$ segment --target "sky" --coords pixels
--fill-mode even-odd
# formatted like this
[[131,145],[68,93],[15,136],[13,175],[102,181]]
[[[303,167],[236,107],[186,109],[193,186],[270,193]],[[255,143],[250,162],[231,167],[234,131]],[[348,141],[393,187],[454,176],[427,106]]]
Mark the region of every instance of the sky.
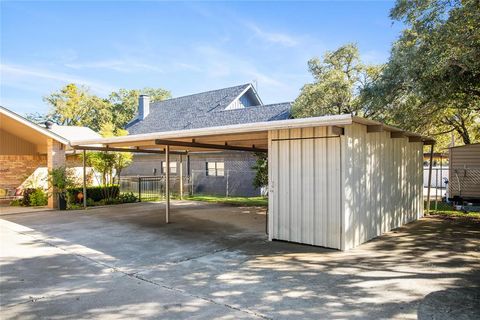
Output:
[[121,88],[132,89],[151,87],[169,89],[174,97],[256,81],[259,94],[265,104],[292,101],[297,97],[303,85],[313,80],[308,71],[307,62],[311,57],[320,57],[328,50],[333,50],[346,43],[357,42],[363,61],[370,63],[384,63],[388,58],[391,45],[397,38],[402,26],[388,17],[393,1],[367,1],[269,2],[189,2],[63,1],[46,2],[0,1],[0,104],[22,115],[35,112],[46,113],[49,107],[42,98],[71,82],[87,86],[91,93],[104,97]]

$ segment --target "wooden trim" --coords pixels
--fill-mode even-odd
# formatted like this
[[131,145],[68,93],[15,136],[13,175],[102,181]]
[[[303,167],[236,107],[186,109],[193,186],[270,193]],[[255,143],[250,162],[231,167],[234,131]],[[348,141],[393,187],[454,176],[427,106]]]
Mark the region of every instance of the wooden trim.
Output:
[[414,136],[410,136],[409,138],[409,142],[423,142],[423,139],[420,137]]
[[156,139],[155,142],[158,145],[178,146],[182,147],[203,148],[209,149],[228,150],[244,151],[255,152],[260,152],[267,153],[269,149],[257,148],[255,146],[249,147],[245,147],[228,145],[224,145],[210,144],[193,142],[175,141],[159,139]]
[[367,133],[371,133],[382,132],[384,131],[384,129],[383,125],[367,125]]
[[[161,154],[165,154],[165,149],[158,150],[146,149],[134,148],[136,149],[128,148],[123,148],[107,147],[85,146],[74,146],[73,148],[76,150],[102,151],[124,152],[141,153]],[[174,154],[183,155],[187,154],[186,152],[172,151],[170,151],[170,154]]]
[[404,133],[405,132],[391,132],[390,135],[391,138],[404,138],[406,137]]
[[330,126],[329,125],[327,134],[329,135],[333,135],[337,136],[344,135],[344,128],[336,126]]

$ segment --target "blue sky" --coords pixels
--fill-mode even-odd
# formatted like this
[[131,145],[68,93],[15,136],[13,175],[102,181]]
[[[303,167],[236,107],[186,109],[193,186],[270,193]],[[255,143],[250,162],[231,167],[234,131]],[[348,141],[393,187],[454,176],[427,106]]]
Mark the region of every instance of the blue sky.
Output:
[[393,1],[357,2],[196,2],[68,2],[23,2],[1,2],[1,99],[0,104],[22,114],[33,112],[46,112],[48,107],[41,98],[71,82],[82,84],[90,88],[91,92],[100,96],[107,96],[110,91],[122,88],[160,87],[172,91],[173,97],[250,82],[257,80],[259,93],[265,103],[281,102],[294,100],[305,83],[313,81],[307,69],[307,60],[350,41],[359,45],[362,57],[368,63],[384,63],[388,57],[391,44],[398,36],[402,26],[398,22],[393,25],[388,16]]

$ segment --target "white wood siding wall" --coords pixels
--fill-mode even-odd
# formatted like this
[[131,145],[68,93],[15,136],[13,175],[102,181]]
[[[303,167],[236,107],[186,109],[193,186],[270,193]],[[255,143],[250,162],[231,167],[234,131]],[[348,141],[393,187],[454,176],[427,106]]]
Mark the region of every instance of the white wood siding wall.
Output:
[[328,136],[328,129],[324,127],[311,128],[270,131],[269,136],[269,177],[270,181],[269,208],[269,239],[276,239],[334,248],[341,249],[342,202],[341,165],[341,154],[340,137]]
[[423,142],[409,142],[407,138],[398,138],[392,139],[389,132],[367,133],[367,127],[360,124],[354,124],[345,127],[345,134],[342,138],[344,145],[343,172],[345,192],[343,230],[345,237],[343,238],[342,249],[350,249],[384,233],[423,216],[423,157]]

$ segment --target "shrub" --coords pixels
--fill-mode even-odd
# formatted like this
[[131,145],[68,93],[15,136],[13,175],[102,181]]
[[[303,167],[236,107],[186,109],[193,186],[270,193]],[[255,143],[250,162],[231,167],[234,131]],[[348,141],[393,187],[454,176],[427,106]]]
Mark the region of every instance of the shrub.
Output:
[[133,203],[138,201],[137,195],[136,197],[132,192],[130,192],[128,193],[120,194],[118,198],[119,199],[121,203]]
[[11,201],[9,205],[12,206],[21,206],[22,204],[22,199],[15,199]]
[[29,201],[31,206],[43,206],[47,205],[48,201],[48,199],[47,195],[42,189],[38,188],[36,190],[29,195]]
[[[111,186],[103,186],[87,187],[87,205],[89,200],[96,202],[106,199],[111,198],[117,198],[119,194],[119,188],[116,184]],[[67,197],[68,203],[81,203],[82,201],[78,198],[78,194],[83,192],[83,187],[77,187],[75,188],[69,188],[67,191]]]
[[21,201],[21,205],[24,206],[30,206],[30,198],[31,194],[32,194],[37,190],[33,188],[25,188],[23,192],[23,197]]

